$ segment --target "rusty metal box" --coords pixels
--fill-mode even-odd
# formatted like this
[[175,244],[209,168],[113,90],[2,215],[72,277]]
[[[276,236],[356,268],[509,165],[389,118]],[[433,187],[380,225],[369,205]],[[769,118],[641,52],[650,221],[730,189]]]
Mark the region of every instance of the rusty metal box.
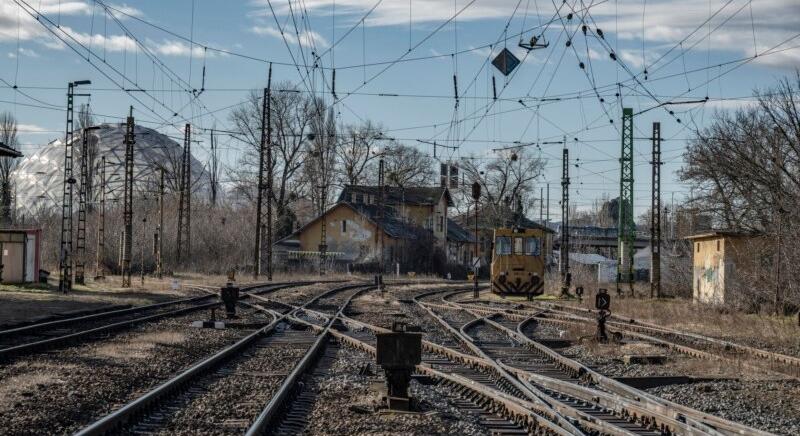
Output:
[[377,363],[384,368],[412,368],[421,362],[422,347],[421,344],[422,333],[396,332],[390,333],[380,333],[376,334],[377,340]]

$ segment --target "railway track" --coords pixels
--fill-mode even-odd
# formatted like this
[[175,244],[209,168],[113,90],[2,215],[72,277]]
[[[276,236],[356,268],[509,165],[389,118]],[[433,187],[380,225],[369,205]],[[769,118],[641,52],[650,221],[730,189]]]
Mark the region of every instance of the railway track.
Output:
[[[533,389],[567,406],[563,411],[566,415],[580,419],[588,415],[599,422],[618,427],[613,433],[628,434],[645,434],[649,431],[684,434],[770,434],[658,398],[601,375],[575,361],[562,356],[527,336],[524,332],[531,332],[530,323],[535,322],[534,318],[495,309],[482,308],[483,314],[473,310],[473,304],[455,303],[449,299],[458,293],[449,293],[435,302],[418,302],[451,328],[460,321],[446,321],[433,310],[444,312],[462,310],[472,313],[474,319],[462,325],[455,334],[470,342],[484,358],[494,362],[520,379],[531,383]],[[638,424],[639,428],[626,428],[618,419]],[[475,337],[481,330],[485,333],[491,328],[495,333],[486,337]]]
[[[616,315],[612,315],[606,325],[612,330],[647,340],[699,357],[706,357],[703,352],[717,355],[726,358],[749,357],[755,359],[752,363],[758,365],[761,361],[767,369],[777,371],[796,378],[800,376],[800,358],[757,348],[699,334],[676,330]],[[540,306],[544,311],[540,316],[566,320],[578,320],[585,323],[595,323],[595,312],[591,310],[547,303]]]
[[[290,310],[261,309],[271,314],[273,319],[270,324],[254,331],[232,345],[203,360],[152,390],[95,422],[76,434],[82,435],[119,434],[171,434],[180,429],[191,428],[201,432],[220,433],[243,433],[253,422],[260,423],[265,412],[260,407],[269,400],[266,411],[283,393],[302,368],[306,367],[316,358],[327,338],[326,333],[318,334],[305,326],[288,319]],[[220,392],[238,398],[239,402],[222,402],[228,405],[245,403],[234,412],[227,407],[215,414],[202,407],[220,398]],[[328,291],[292,311],[302,311],[304,306],[328,295],[367,288],[364,284],[348,284]],[[261,303],[245,303],[256,309]]]
[[[659,346],[668,348],[695,358],[725,361],[732,365],[745,367],[755,371],[767,370],[796,378],[800,377],[800,358],[772,352],[732,342],[697,334],[675,330],[618,316],[612,315],[611,320],[606,323],[608,331]],[[526,303],[511,305],[507,303],[469,302],[461,301],[459,306],[487,315],[499,312],[525,317],[532,316],[541,322],[563,326],[573,324],[596,325],[595,311],[548,303],[537,303],[533,305]],[[752,359],[743,361],[741,357],[748,357]]]
[[[139,324],[221,306],[221,304],[212,292],[207,295],[124,309],[105,311],[93,314],[28,325],[21,327],[0,331],[0,361],[8,360],[21,355],[57,348],[94,338],[106,337],[117,331],[123,330]],[[244,287],[243,298],[280,289],[307,284],[307,282],[296,282],[294,283],[256,284]]]
[[[422,373],[427,372],[452,388],[453,403],[478,415],[482,426],[492,435],[551,434],[576,434],[535,416],[530,410],[532,405],[525,402],[520,403],[509,401],[509,397],[519,394],[513,385],[502,380],[494,379],[464,364],[436,355],[427,349],[423,356]],[[344,315],[340,312],[337,316],[340,322],[333,324],[331,333],[341,341],[374,355],[376,339],[375,333],[388,330],[357,321]],[[287,411],[277,425],[277,430],[270,434],[297,434],[308,424],[307,416],[315,397],[314,393],[308,390],[301,390],[297,396],[297,400],[287,407]],[[332,354],[337,348],[333,348],[311,372],[311,376],[320,376],[331,363]],[[316,317],[329,315],[331,313],[315,312]],[[488,386],[488,391],[477,387],[476,382],[483,386]],[[309,326],[314,326],[313,322],[297,319],[301,322],[307,322]]]

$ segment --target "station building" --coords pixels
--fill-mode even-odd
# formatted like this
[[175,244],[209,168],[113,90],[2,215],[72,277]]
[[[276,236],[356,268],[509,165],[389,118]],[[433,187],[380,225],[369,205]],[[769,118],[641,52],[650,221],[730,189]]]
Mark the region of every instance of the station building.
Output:
[[276,244],[277,248],[285,250],[285,254],[289,259],[300,257],[310,258],[319,257],[323,223],[325,227],[326,256],[340,263],[357,264],[375,262],[380,258],[381,232],[385,261],[392,264],[405,263],[413,254],[413,250],[422,247],[435,248],[446,254],[448,263],[463,265],[469,264],[468,246],[474,241],[470,234],[449,217],[449,209],[454,204],[447,187],[385,187],[386,202],[382,213],[380,206],[381,189],[376,186],[346,185],[333,206]]

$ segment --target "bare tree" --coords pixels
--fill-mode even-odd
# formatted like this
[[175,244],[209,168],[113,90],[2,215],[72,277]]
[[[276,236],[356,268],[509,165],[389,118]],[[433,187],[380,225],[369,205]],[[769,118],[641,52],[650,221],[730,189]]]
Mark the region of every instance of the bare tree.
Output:
[[392,142],[383,150],[385,165],[385,179],[387,184],[400,187],[421,186],[428,186],[432,185],[435,179],[434,164],[434,160],[429,156],[423,152],[413,147],[407,146],[396,142]]
[[[13,190],[11,174],[17,165],[17,159],[10,157],[0,157],[0,209],[1,207],[0,216],[4,225],[9,225],[11,222],[11,207],[13,200]],[[18,131],[17,122],[14,116],[9,112],[3,112],[0,116],[0,142],[11,148],[18,149],[18,139],[17,135]]]
[[[771,238],[772,243],[762,246],[770,252],[751,253],[770,261],[777,274],[771,278],[772,286],[758,286],[762,293],[767,289],[764,299],[774,300],[776,309],[785,302],[800,303],[800,290],[793,280],[782,280],[778,273],[782,271],[785,277],[792,277],[800,271],[800,245],[796,241],[800,240],[800,133],[800,72],[792,80],[784,79],[776,87],[765,92],[757,92],[758,104],[740,109],[734,112],[719,112],[709,127],[696,133],[685,154],[686,163],[680,173],[682,180],[691,183],[693,194],[688,205],[700,214],[710,215],[716,227],[761,233]],[[770,289],[774,289],[774,299],[769,297]]]
[[[306,181],[301,175],[305,153],[307,137],[311,129],[313,102],[301,93],[295,91],[290,83],[283,83],[275,86],[282,91],[272,92],[271,105],[273,160],[272,164],[273,182],[273,202],[275,206],[278,225],[275,231],[276,239],[284,236],[291,231],[290,204],[298,199],[297,193],[303,191]],[[247,146],[234,168],[229,169],[229,175],[239,196],[252,202],[255,197],[258,172],[258,158],[260,151],[262,119],[262,97],[260,91],[252,90],[243,104],[232,111],[230,117],[237,133],[236,138]]]
[[[526,209],[533,205],[536,192],[536,180],[542,174],[544,167],[544,161],[537,157],[531,156],[522,149],[505,152],[505,154],[484,164],[482,160],[465,158],[461,166],[469,185],[476,180],[480,183],[482,190],[482,205],[485,211],[498,225],[508,219],[509,211],[513,209],[520,216],[524,215]],[[462,190],[461,197],[465,197],[468,193]],[[468,205],[469,201],[460,203]]]
[[308,196],[312,203],[316,215],[322,214],[331,202],[334,184],[337,141],[334,113],[332,107],[326,110],[323,100],[315,100],[316,110],[312,112],[311,131],[306,153],[310,157],[304,161],[303,173],[308,189]]
[[367,120],[363,125],[347,127],[346,133],[338,143],[336,150],[336,156],[340,170],[338,181],[339,185],[357,185],[366,184],[368,179],[374,172],[374,165],[378,143],[383,135],[380,127]]

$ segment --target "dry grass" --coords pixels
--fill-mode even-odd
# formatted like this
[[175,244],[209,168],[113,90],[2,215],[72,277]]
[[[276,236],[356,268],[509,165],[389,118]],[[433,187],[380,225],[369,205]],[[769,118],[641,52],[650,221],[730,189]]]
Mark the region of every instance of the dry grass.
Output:
[[[800,329],[795,318],[770,316],[730,311],[706,305],[696,304],[686,299],[615,298],[616,294],[612,293],[612,313],[619,316],[655,324],[672,329],[725,339],[765,349],[794,349],[800,352]],[[583,302],[572,301],[565,303],[593,309],[594,296],[585,296]]]

